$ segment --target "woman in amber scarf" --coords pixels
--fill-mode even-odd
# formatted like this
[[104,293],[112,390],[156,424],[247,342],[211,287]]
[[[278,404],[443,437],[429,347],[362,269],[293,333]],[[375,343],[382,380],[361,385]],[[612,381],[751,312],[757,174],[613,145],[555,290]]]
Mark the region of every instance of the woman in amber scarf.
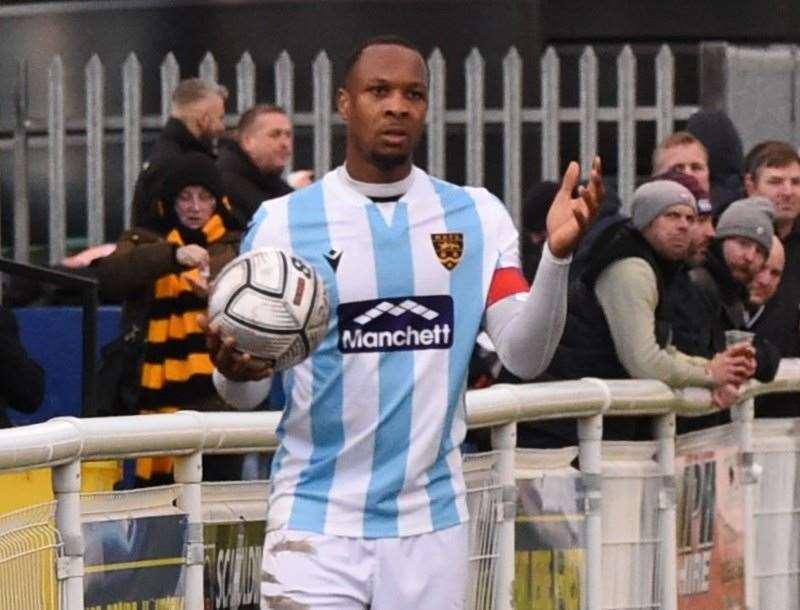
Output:
[[[128,332],[140,333],[143,339],[142,360],[137,404],[140,413],[169,413],[179,409],[220,410],[227,408],[216,393],[211,382],[212,366],[196,316],[206,310],[208,283],[226,263],[236,256],[241,234],[226,228],[232,224],[220,177],[212,159],[198,153],[189,153],[175,163],[165,181],[163,197],[156,212],[155,224],[162,231],[136,228],[123,234],[114,253],[99,262],[100,289],[107,297],[125,300],[124,323]],[[167,483],[171,481],[172,461],[168,458],[145,458],[137,461],[137,478],[140,485]],[[239,456],[221,456],[204,459],[204,480],[239,478],[241,460]]]

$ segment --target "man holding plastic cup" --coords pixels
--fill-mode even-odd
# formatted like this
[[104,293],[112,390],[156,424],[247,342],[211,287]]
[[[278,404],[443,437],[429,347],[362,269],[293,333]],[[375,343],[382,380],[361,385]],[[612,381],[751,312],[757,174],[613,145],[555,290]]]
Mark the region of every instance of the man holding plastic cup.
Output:
[[780,354],[777,348],[765,339],[742,333],[747,327],[746,309],[749,298],[748,287],[763,266],[772,247],[774,232],[773,226],[774,210],[772,202],[763,197],[751,197],[733,202],[720,217],[716,229],[716,236],[709,250],[706,263],[690,271],[691,279],[703,294],[711,327],[710,344],[707,348],[707,353],[718,353],[733,344],[744,343],[752,344],[755,351],[756,365],[754,377],[762,381],[769,381],[774,378],[780,359]]

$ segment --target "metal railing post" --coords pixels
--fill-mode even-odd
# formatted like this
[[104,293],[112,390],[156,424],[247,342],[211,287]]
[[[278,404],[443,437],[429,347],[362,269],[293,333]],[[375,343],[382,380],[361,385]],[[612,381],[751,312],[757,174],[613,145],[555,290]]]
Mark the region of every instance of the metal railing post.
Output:
[[603,415],[595,415],[578,419],[579,461],[586,491],[586,606],[587,610],[599,610],[602,606],[602,484],[602,445]]
[[493,449],[498,452],[498,459],[496,463],[497,472],[503,495],[498,517],[500,521],[497,552],[498,562],[495,578],[494,605],[495,610],[511,610],[513,606],[515,568],[515,528],[516,506],[515,453],[517,443],[517,423],[513,422],[491,428],[491,441]]
[[84,542],[82,534],[80,503],[81,475],[81,460],[75,460],[66,464],[52,468],[52,482],[56,503],[56,525],[63,543],[63,554],[58,560],[57,573],[59,581],[63,581],[63,598],[65,602],[64,610],[84,610],[84,590],[83,586],[84,564]]
[[744,489],[744,561],[745,583],[745,603],[747,610],[757,610],[759,606],[756,573],[756,536],[755,497],[759,475],[759,468],[755,465],[752,440],[754,413],[754,400],[750,398],[731,408],[732,421],[736,422],[740,449],[742,453]]
[[202,472],[202,453],[198,451],[185,456],[175,457],[174,477],[176,482],[182,486],[177,502],[177,507],[186,513],[188,518],[187,531],[186,566],[185,597],[185,610],[204,610],[203,581],[204,554],[203,537],[203,523],[201,490]]
[[658,562],[658,576],[661,580],[660,585],[660,609],[665,610],[677,610],[677,556],[675,458],[675,415],[671,413],[656,417],[654,424],[656,440],[658,444],[657,455],[658,468],[661,479],[661,488],[659,492],[659,501],[658,528],[660,540]]

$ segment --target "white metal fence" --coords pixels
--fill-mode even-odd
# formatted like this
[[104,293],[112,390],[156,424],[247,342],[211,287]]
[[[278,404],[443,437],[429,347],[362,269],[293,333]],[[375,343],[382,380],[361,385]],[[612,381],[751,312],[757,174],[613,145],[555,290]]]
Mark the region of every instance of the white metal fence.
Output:
[[[485,607],[490,594],[493,609],[510,610],[515,563],[515,459],[517,422],[558,417],[578,418],[580,470],[586,492],[584,526],[586,554],[585,607],[591,610],[610,607],[604,597],[604,553],[632,554],[618,548],[631,547],[657,569],[657,577],[638,598],[640,606],[629,602],[625,607],[643,606],[676,609],[675,414],[696,415],[712,411],[709,391],[695,388],[673,390],[659,382],[642,380],[614,381],[588,379],[577,381],[513,386],[503,385],[467,393],[467,403],[470,426],[491,429],[494,457],[484,490],[495,494],[494,525],[478,504],[475,527],[497,529],[483,557],[492,563],[489,570],[481,570],[473,584],[476,599]],[[274,450],[279,413],[212,413],[180,412],[169,415],[87,419],[59,418],[46,423],[0,431],[0,471],[53,466],[53,486],[56,498],[56,526],[64,543],[59,573],[66,600],[63,610],[83,608],[83,548],[81,534],[80,461],[166,454],[176,455],[177,507],[187,515],[190,531],[196,531],[203,522],[201,453]],[[606,480],[602,452],[602,423],[604,415],[650,415],[656,419],[653,465],[646,475],[658,489],[658,513],[648,516],[646,540],[604,540],[603,514],[604,494],[613,493],[613,479]],[[763,393],[800,390],[800,360],[783,360],[777,379],[768,385],[750,384],[734,412],[733,430],[743,456],[745,488],[744,565],[748,608],[772,610],[778,606],[759,603],[759,581],[779,577],[764,594],[773,596],[789,588],[793,605],[780,606],[793,609],[797,603],[797,537],[789,538],[788,565],[760,566],[770,561],[770,548],[757,538],[756,519],[765,520],[765,514],[779,512],[762,497],[760,505],[756,496],[759,467],[753,451],[768,452],[763,441],[754,441],[752,396]],[[186,610],[202,609],[203,565],[186,560]],[[792,497],[778,506],[786,514],[796,514],[794,487],[782,490]],[[796,421],[784,425],[793,448],[799,444]],[[197,549],[188,548],[186,557],[195,556]],[[784,465],[783,477],[795,472]],[[758,529],[775,536],[775,528]],[[191,545],[202,545],[202,540],[191,540]]]
[[[616,57],[616,104],[605,106],[599,104],[598,54],[589,46],[580,55],[578,77],[579,105],[572,107],[562,105],[562,61],[554,48],[548,48],[537,66],[527,65],[514,47],[502,59],[502,104],[498,107],[486,107],[486,60],[476,48],[457,69],[463,71],[465,107],[448,108],[446,87],[448,63],[438,48],[428,57],[431,90],[427,127],[427,170],[433,175],[446,178],[448,127],[465,129],[465,174],[468,185],[483,185],[486,165],[486,127],[492,125],[502,129],[503,196],[514,217],[519,219],[524,173],[537,173],[523,157],[523,129],[531,125],[540,127],[541,179],[557,180],[561,170],[561,125],[570,123],[579,125],[580,161],[587,168],[598,149],[598,127],[601,122],[616,124],[618,182],[621,199],[627,203],[636,183],[637,124],[654,123],[657,140],[672,132],[676,120],[686,120],[698,106],[675,104],[675,57],[669,46],[662,46],[655,59],[655,104],[637,104],[637,57],[628,45]],[[91,246],[117,237],[105,234],[105,217],[109,207],[123,203],[104,200],[106,147],[112,139],[122,137],[123,163],[124,220],[129,220],[133,187],[141,167],[143,132],[160,128],[168,117],[171,92],[184,74],[171,52],[162,62],[157,85],[154,75],[144,75],[138,58],[132,52],[121,67],[123,108],[121,115],[108,115],[105,102],[109,94],[106,76],[107,68],[95,54],[84,69],[85,117],[65,118],[65,69],[60,55],[53,58],[48,70],[48,115],[44,122],[27,117],[27,73],[22,65],[19,70],[16,126],[12,140],[0,143],[13,150],[13,250],[16,261],[27,262],[30,257],[30,215],[28,189],[28,151],[30,130],[46,131],[48,156],[48,213],[49,259],[52,264],[62,259],[67,249],[66,215],[68,206],[86,205],[86,241]],[[311,66],[312,106],[310,111],[295,110],[295,67],[290,55],[283,51],[272,66],[274,73],[274,101],[286,108],[296,126],[313,129],[313,167],[318,176],[330,168],[333,157],[333,131],[342,121],[334,112],[334,64],[324,51],[318,55]],[[66,143],[70,137],[86,144],[86,203],[66,201]],[[237,114],[256,102],[256,75],[261,69],[246,52],[236,66],[236,84],[232,86]],[[157,115],[142,114],[143,88],[160,86],[161,112]],[[218,80],[217,60],[209,52],[195,70],[204,80]],[[534,89],[533,80],[538,80],[542,94],[539,106],[524,106],[524,94]],[[228,125],[235,125],[235,115],[227,116]]]

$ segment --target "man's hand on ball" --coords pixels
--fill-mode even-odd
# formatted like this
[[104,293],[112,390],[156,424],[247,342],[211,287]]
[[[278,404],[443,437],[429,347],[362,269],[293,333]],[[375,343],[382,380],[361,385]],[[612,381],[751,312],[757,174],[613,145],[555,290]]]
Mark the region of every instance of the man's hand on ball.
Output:
[[194,268],[207,268],[209,265],[209,255],[206,249],[196,244],[189,244],[177,248],[175,255],[175,259],[177,263],[185,267]]
[[219,329],[209,324],[207,317],[201,314],[198,318],[198,324],[203,329],[212,362],[217,370],[228,379],[239,382],[255,381],[270,377],[274,372],[272,366],[261,361],[247,353],[240,352],[235,349],[235,339],[231,337],[223,337]]

